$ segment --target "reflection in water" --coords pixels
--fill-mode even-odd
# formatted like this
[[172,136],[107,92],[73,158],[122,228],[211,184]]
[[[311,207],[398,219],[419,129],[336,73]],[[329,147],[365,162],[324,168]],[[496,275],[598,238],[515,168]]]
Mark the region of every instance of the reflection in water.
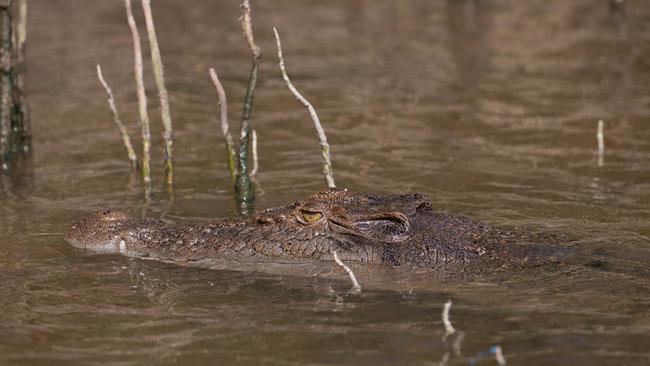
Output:
[[[93,67],[100,61],[110,79],[126,125],[134,134],[137,111],[131,71],[130,37],[119,1],[32,0],[28,70],[34,133],[34,166],[26,178],[4,176],[0,187],[0,364],[74,363],[167,364],[237,364],[431,364],[442,360],[455,365],[477,355],[486,355],[481,364],[495,363],[488,345],[501,345],[511,363],[534,365],[561,364],[646,364],[649,357],[650,255],[650,181],[650,106],[647,102],[650,82],[650,10],[638,1],[624,1],[625,10],[609,11],[607,1],[577,0],[401,1],[339,0],[327,2],[281,0],[255,3],[255,33],[264,51],[254,117],[259,134],[260,169],[257,178],[266,193],[257,197],[258,208],[284,205],[324,187],[316,137],[304,108],[295,101],[281,81],[274,57],[273,25],[281,28],[293,83],[314,105],[328,134],[338,186],[382,192],[420,191],[432,198],[436,210],[469,215],[490,223],[559,232],[574,237],[588,267],[578,263],[511,274],[501,281],[447,282],[425,277],[385,276],[364,282],[362,294],[348,294],[350,282],[246,272],[203,270],[113,256],[93,256],[70,247],[60,239],[67,225],[85,214],[108,207],[176,222],[190,222],[236,214],[208,68],[217,67],[230,100],[241,100],[248,78],[249,52],[241,37],[238,2],[160,0],[153,3],[176,127],[177,187],[171,201],[161,181],[153,182],[151,200],[143,203],[140,185],[133,182]],[[438,312],[447,298],[454,298],[453,325],[466,334],[440,341],[444,331]],[[606,120],[607,162],[599,168],[594,158],[596,122]],[[152,120],[154,146],[162,146],[160,120]],[[162,162],[161,149],[154,149],[153,161]],[[157,164],[152,176],[162,177],[162,167]]]
[[446,46],[452,58],[455,69],[455,81],[452,87],[455,92],[461,95],[466,95],[469,99],[474,101],[480,97],[481,86],[483,77],[490,74],[492,59],[492,52],[488,39],[493,25],[492,8],[489,2],[480,1],[452,0],[446,0],[446,23],[447,37]]
[[610,11],[616,18],[619,23],[623,23],[625,22],[626,12],[625,0],[610,0]]
[[33,213],[34,208],[29,199],[33,193],[35,188],[34,183],[34,174],[32,156],[29,154],[16,156],[10,171],[0,172],[0,268],[16,268],[21,265],[23,253],[16,252],[10,247],[3,246],[2,244],[8,242],[16,240],[15,238],[20,237],[29,227]]

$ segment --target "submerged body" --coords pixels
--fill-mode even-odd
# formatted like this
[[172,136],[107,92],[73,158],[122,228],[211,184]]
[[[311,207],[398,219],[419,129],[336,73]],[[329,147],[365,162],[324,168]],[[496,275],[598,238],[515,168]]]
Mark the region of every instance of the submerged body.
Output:
[[295,262],[309,260],[333,262],[334,251],[343,261],[356,262],[377,266],[421,269],[443,273],[473,274],[540,265],[556,261],[543,246],[535,245],[557,240],[556,236],[522,232],[503,231],[465,217],[434,213],[431,208],[431,203],[425,196],[417,194],[385,195],[349,192],[342,190],[330,190],[315,194],[302,201],[287,206],[260,211],[249,218],[217,220],[201,224],[169,225],[157,220],[133,218],[124,213],[108,210],[93,215],[75,224],[65,236],[65,240],[74,246],[105,252],[118,252],[126,255],[182,262],[210,259]]

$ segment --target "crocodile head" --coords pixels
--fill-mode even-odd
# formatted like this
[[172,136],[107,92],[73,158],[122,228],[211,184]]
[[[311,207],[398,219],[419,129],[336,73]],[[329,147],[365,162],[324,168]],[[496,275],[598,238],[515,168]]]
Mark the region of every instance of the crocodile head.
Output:
[[342,257],[354,260],[376,262],[379,247],[407,242],[413,229],[411,221],[420,208],[429,208],[429,202],[424,196],[417,194],[393,195],[377,195],[333,189],[315,194],[291,205],[259,211],[250,218],[216,220],[203,224],[169,226],[157,220],[135,218],[118,211],[107,210],[93,214],[73,225],[65,236],[65,240],[74,246],[103,252],[148,251],[186,252],[193,250],[207,255],[222,253],[247,256],[258,254],[275,257],[309,257],[318,258],[331,255],[332,250],[339,250]]

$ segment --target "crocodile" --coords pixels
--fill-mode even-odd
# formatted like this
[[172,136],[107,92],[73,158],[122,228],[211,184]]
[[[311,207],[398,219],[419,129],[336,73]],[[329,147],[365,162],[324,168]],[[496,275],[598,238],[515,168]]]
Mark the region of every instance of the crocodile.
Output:
[[120,211],[106,210],[91,215],[73,224],[64,239],[73,246],[101,252],[114,252],[136,257],[143,257],[178,262],[198,261],[211,258],[239,260],[244,259],[254,262],[298,262],[307,260],[333,262],[335,253],[343,261],[373,266],[418,269],[450,274],[457,273],[474,274],[557,263],[556,250],[545,244],[558,241],[558,237],[552,234],[500,229],[467,217],[433,212],[431,200],[419,193],[394,194],[373,194],[330,189],[312,195],[291,205],[259,211],[246,218],[217,219],[206,222],[171,226],[159,220],[134,218]]

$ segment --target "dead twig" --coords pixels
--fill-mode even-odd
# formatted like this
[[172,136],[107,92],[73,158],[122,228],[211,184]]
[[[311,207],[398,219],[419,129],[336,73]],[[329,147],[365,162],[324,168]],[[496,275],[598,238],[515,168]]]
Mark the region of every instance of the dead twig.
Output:
[[324,129],[323,129],[318,116],[312,104],[298,92],[291,82],[287,74],[285,67],[282,51],[280,38],[277,30],[274,26],[273,30],[275,35],[279,61],[279,65],[282,73],[282,76],[288,87],[298,101],[299,101],[307,108],[312,120],[320,141],[321,151],[323,162],[323,172],[329,188],[336,188],[331,162],[330,149]]
[[139,32],[133,16],[131,0],[124,0],[124,4],[126,11],[128,24],[132,35],[134,54],[134,74],[138,103],[139,119],[139,123],[141,127],[142,143],[142,175],[145,186],[145,191],[148,192],[151,185],[150,160],[151,156],[151,138],[149,118],[148,115],[147,100],[143,78],[143,69],[141,44]]
[[252,153],[253,161],[253,165],[252,169],[250,173],[251,177],[255,177],[257,173],[259,166],[258,158],[257,141],[257,134],[255,129],[252,129],[251,134],[252,141],[251,142]]
[[601,167],[604,165],[604,154],[605,150],[604,135],[604,121],[600,120],[598,121],[597,140],[598,148],[597,152],[598,162],[598,166]]
[[24,53],[27,37],[27,10],[28,12],[27,4],[27,0],[18,0],[18,11],[17,31],[17,45],[19,57],[24,57]]
[[497,345],[493,347],[492,347],[490,351],[494,354],[495,358],[495,359],[500,366],[505,366],[506,364],[506,360],[503,354],[503,352],[501,346]]
[[218,97],[218,102],[220,109],[220,122],[225,141],[229,172],[233,183],[235,183],[237,174],[237,156],[232,137],[229,130],[228,114],[227,105],[227,100],[224,88],[217,75],[214,69],[210,67],[209,71],[212,81],[216,89]]
[[356,291],[361,291],[361,287],[356,278],[356,277],[351,269],[345,264],[340,260],[336,252],[337,251],[332,251],[333,257],[336,263],[347,272],[351,280],[353,285],[353,289]]
[[444,307],[442,313],[442,319],[445,329],[445,334],[442,339],[444,339],[448,336],[456,332],[456,331],[451,322],[449,317],[450,309],[452,305],[452,301],[448,300],[444,305]]
[[124,144],[126,150],[133,169],[135,170],[138,169],[138,161],[137,156],[134,150],[127,130],[120,118],[117,109],[113,93],[107,82],[105,80],[103,76],[101,67],[98,63],[97,67],[97,71],[98,77],[101,83],[107,92],[109,108],[114,118],[114,121],[117,126]]
[[151,8],[151,0],[142,0],[141,2],[145,18],[146,28],[150,47],[154,77],[159,96],[162,120],[164,131],[163,136],[165,145],[164,152],[164,162],[165,166],[166,182],[169,188],[173,187],[174,177],[173,154],[173,130],[168,93],[164,81],[164,73],[161,55],[155,30]]
[[261,58],[261,50],[255,43],[252,28],[252,22],[250,2],[249,0],[243,0],[241,5],[242,9],[242,18],[241,16],[242,25],[245,37],[254,58]]

